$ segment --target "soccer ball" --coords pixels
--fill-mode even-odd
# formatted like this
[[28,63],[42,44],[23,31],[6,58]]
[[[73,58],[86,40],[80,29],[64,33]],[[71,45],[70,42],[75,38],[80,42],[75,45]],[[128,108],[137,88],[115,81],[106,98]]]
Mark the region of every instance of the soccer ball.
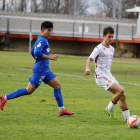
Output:
[[140,118],[138,116],[134,115],[133,115],[128,118],[127,123],[130,128],[138,128],[140,124]]

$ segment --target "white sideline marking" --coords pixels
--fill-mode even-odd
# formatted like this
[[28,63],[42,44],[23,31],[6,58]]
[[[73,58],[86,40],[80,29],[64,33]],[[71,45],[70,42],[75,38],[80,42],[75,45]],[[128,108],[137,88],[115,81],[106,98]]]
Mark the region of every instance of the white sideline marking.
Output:
[[8,76],[14,75],[15,77],[15,74],[6,74],[0,73],[0,75],[10,75]]
[[119,82],[121,83],[133,85],[138,86],[140,86],[140,84],[131,83],[123,82]]
[[[66,78],[68,79],[72,79],[83,80],[94,80],[94,78],[90,79],[86,79],[86,78],[82,76],[78,76],[66,74],[59,73],[55,73],[55,74],[67,76],[72,77],[78,77],[76,78]],[[22,70],[26,70],[33,71],[30,69],[22,68],[10,67],[6,67],[9,68]],[[118,82],[120,83],[127,84],[131,85],[140,86],[140,84],[132,83],[122,82]],[[8,75],[15,75],[13,74],[7,74]],[[0,72],[0,74],[1,74],[1,73]],[[79,79],[77,79],[77,78],[78,78]],[[81,79],[81,78],[82,78],[83,79]],[[5,75],[6,75],[6,74],[5,74]]]
[[60,75],[71,76],[76,77],[83,78],[85,77],[79,76],[71,75],[58,73],[54,73]]
[[26,70],[33,71],[30,69],[20,68],[14,67],[8,67],[6,68],[18,69],[22,70]]
[[82,78],[84,79],[76,78],[64,78],[56,76],[58,77],[56,78],[67,79],[73,79],[77,80],[81,80],[85,81],[83,80],[88,81],[94,81],[94,79],[93,78],[89,79]]

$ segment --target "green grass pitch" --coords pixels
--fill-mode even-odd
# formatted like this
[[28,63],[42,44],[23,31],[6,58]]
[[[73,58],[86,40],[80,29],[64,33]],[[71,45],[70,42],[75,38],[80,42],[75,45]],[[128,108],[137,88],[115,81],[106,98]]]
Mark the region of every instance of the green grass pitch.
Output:
[[[41,85],[32,95],[20,97],[20,98],[9,100],[5,106],[4,111],[0,111],[0,140],[136,140],[140,138],[140,128],[136,129],[130,129],[127,125],[123,120],[122,112],[118,104],[115,109],[115,112],[118,118],[117,120],[113,120],[108,116],[104,113],[104,109],[108,104],[112,97],[112,93],[108,93],[96,85],[94,78],[94,62],[92,62],[91,67],[92,74],[88,76],[85,75],[85,66],[88,56],[57,55],[59,56],[57,61],[50,61],[50,69],[56,74],[58,79],[61,84],[62,88],[62,92],[64,103],[65,108],[76,113],[72,116],[59,116],[58,112],[58,108],[55,100],[53,94],[53,89],[47,85],[43,83]],[[34,64],[34,60],[29,53],[9,52],[0,52],[0,94],[7,94],[17,89],[22,88],[26,88],[28,83],[28,79],[32,74],[32,68]],[[111,69],[112,73],[123,87],[125,88],[125,92],[128,105],[129,106],[131,115],[136,115],[140,116],[140,59],[128,58],[114,58],[112,63],[112,67]]]

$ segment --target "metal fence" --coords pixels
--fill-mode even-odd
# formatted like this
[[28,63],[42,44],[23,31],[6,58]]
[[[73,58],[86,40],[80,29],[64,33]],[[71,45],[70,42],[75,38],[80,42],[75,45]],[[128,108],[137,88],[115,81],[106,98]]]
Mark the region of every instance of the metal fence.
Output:
[[29,34],[30,30],[31,31],[33,35],[39,35],[41,32],[40,26],[43,21],[48,20],[52,21],[54,23],[53,36],[58,36],[75,37],[79,37],[98,38],[102,38],[102,34],[103,28],[108,27],[106,26],[111,26],[114,28],[115,32],[114,37],[115,39],[119,39],[132,40],[134,35],[136,34],[136,24],[131,23],[127,23],[107,22],[96,21],[76,20],[65,19],[43,18],[26,17],[6,16],[0,16],[0,32],[9,32],[12,34]]

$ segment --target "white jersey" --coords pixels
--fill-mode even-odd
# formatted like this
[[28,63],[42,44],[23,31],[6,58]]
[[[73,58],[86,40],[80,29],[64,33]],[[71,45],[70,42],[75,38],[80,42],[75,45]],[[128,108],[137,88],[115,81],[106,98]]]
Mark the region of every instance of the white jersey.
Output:
[[95,47],[93,51],[89,57],[90,58],[95,61],[95,78],[100,78],[106,76],[112,76],[112,74],[110,73],[112,61],[114,53],[114,49],[110,44],[109,47],[104,46],[103,43],[100,43],[99,45]]

